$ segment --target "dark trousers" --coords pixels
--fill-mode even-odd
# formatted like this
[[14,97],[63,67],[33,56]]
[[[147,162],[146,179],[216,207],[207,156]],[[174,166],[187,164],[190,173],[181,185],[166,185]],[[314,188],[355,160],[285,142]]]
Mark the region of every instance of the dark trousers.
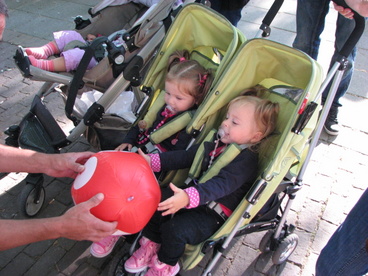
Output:
[[221,0],[211,0],[211,8],[216,11],[223,15],[225,17],[236,27],[241,18],[241,14],[242,8],[232,9],[225,9],[221,7]]
[[[151,219],[143,231],[143,236],[161,245],[158,255],[160,261],[173,266],[177,263],[184,252],[186,244],[196,245],[202,242],[211,236],[220,228],[224,221],[217,213],[205,206],[201,206],[191,209],[182,209],[173,216],[161,216],[162,212],[156,212]],[[163,189],[162,193],[162,201],[173,195],[171,189]]]

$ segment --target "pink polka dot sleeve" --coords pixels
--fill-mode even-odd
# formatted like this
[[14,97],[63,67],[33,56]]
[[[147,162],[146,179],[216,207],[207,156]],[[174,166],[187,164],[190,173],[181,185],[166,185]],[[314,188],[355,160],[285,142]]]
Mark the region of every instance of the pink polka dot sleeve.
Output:
[[200,197],[198,191],[198,190],[193,187],[190,187],[183,190],[188,194],[189,198],[189,202],[188,206],[185,207],[188,209],[194,208],[199,206]]
[[151,161],[151,168],[153,172],[160,172],[161,170],[161,164],[159,154],[155,153],[157,154],[148,154],[149,157],[150,155]]

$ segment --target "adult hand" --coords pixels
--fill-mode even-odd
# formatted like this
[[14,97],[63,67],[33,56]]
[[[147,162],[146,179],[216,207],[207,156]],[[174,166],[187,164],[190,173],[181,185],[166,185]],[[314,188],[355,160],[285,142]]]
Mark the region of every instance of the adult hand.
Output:
[[89,240],[95,242],[97,242],[109,235],[113,234],[116,230],[117,222],[106,222],[99,219],[94,216],[90,213],[90,209],[100,204],[105,196],[101,192],[87,201],[79,204],[75,206],[70,209],[63,215],[59,217],[60,221],[62,225],[60,231],[62,231],[60,236],[71,239],[76,240]]
[[345,0],[345,3],[353,10],[359,14],[364,17],[368,17],[368,1],[366,0]]
[[340,14],[346,18],[351,19],[353,19],[354,15],[354,12],[349,8],[345,8],[336,4],[333,1],[333,3],[335,10],[339,12]]
[[169,185],[174,194],[173,196],[160,203],[159,203],[157,211],[164,211],[162,214],[163,216],[173,214],[177,212],[179,210],[185,207],[189,204],[189,197],[185,191],[184,190],[177,187],[172,183],[169,184]]
[[55,177],[67,177],[74,178],[80,173],[84,170],[84,165],[87,160],[95,153],[92,152],[69,152],[71,153],[53,154],[46,154],[41,158],[44,158],[44,162],[45,162],[43,170],[45,174]]

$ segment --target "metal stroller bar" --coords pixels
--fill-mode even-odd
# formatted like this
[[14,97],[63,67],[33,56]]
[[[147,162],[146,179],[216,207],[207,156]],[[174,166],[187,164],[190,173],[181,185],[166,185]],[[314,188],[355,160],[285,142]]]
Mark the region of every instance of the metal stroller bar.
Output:
[[[131,82],[126,78],[128,73],[135,67],[140,63],[145,64],[152,55],[154,51],[156,51],[155,47],[144,47],[136,57],[132,59],[130,63],[123,72],[116,80],[115,83],[119,83],[119,85],[111,85],[104,93],[101,97],[96,103],[106,109],[112,104],[119,95],[119,92],[124,91],[129,86]],[[70,141],[74,141],[83,134],[89,124],[88,119],[85,115],[82,122],[75,127],[67,138]],[[165,35],[165,29],[163,25],[152,38],[152,45],[157,45],[161,42]]]
[[[300,171],[296,179],[296,183],[299,185],[302,185],[302,180],[306,169],[314,149],[316,146],[323,128],[323,123],[326,119],[336,93],[338,86],[340,83],[344,72],[346,68],[346,63],[347,57],[351,52],[355,46],[358,42],[364,31],[365,25],[365,19],[359,15],[355,12],[354,18],[356,25],[352,33],[340,52],[340,56],[330,70],[317,95],[316,98],[319,98],[328,84],[335,75],[327,98],[316,128],[311,140],[310,149],[307,154],[305,161],[301,167]],[[341,0],[334,0],[338,4],[347,7],[345,1]]]

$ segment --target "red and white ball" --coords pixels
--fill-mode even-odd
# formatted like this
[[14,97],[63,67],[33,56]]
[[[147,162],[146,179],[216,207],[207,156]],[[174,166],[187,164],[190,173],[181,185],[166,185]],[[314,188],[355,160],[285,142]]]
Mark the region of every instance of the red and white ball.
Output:
[[137,153],[114,151],[103,151],[97,153],[87,160],[84,171],[76,177],[71,190],[72,198],[76,204],[86,201],[98,193],[104,193],[104,200],[97,206],[91,209],[91,213],[97,217],[105,221],[118,221],[118,228],[121,232],[117,234],[133,234],[142,230],[156,210],[161,197],[160,189],[156,179],[150,167],[144,158]]

